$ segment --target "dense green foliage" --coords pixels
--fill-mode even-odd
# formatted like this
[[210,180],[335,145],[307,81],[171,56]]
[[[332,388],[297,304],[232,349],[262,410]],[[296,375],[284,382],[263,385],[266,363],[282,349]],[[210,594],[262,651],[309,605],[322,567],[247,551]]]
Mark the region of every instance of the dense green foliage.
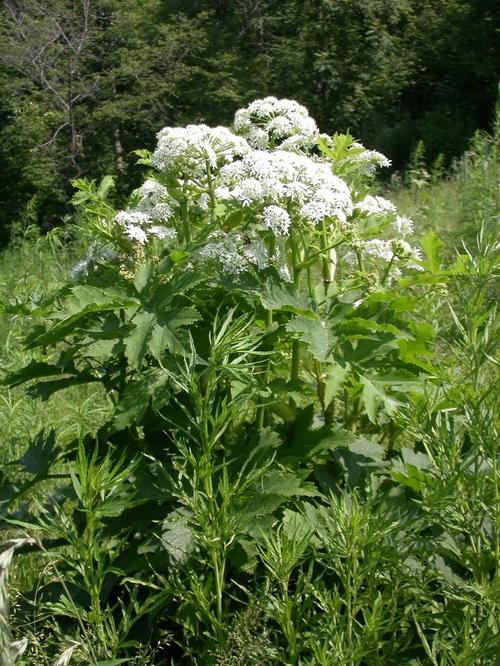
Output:
[[324,132],[351,130],[369,145],[384,151],[400,169],[420,138],[424,140],[432,160],[441,152],[448,159],[461,153],[476,127],[487,128],[496,95],[498,54],[498,35],[494,0],[335,0],[188,0],[80,0],[74,3],[63,0],[5,0],[0,12],[0,160],[2,164],[0,240],[6,241],[11,221],[35,222],[52,229],[68,211],[71,177],[112,173],[118,178],[118,201],[137,176],[131,151],[140,146],[152,147],[155,133],[161,126],[191,122],[228,123],[236,108],[254,98],[270,94],[294,98],[306,104]]
[[[294,283],[280,281],[272,268],[230,279],[211,267],[186,270],[203,238],[206,221],[193,210],[190,236],[180,236],[180,247],[138,250],[130,262],[103,263],[76,283],[68,281],[68,270],[85,249],[60,243],[62,232],[22,239],[2,255],[3,328],[7,342],[2,358],[10,374],[4,380],[0,418],[10,428],[8,463],[2,485],[3,528],[12,539],[2,557],[8,566],[16,550],[12,581],[11,637],[6,623],[5,586],[0,587],[2,648],[14,637],[23,663],[140,664],[381,664],[494,664],[498,635],[498,569],[500,561],[500,477],[498,472],[497,335],[495,292],[498,282],[498,133],[477,136],[453,175],[443,179],[428,173],[416,154],[406,187],[395,192],[402,208],[418,222],[426,269],[388,282],[385,270],[339,272],[333,285],[325,279],[330,247],[311,235],[301,248],[302,262],[294,261],[292,234],[284,243],[298,272]],[[85,211],[78,220],[93,235],[113,233],[108,179],[97,185],[81,179],[76,201]],[[327,154],[355,191],[366,192],[366,180],[348,167],[343,151],[350,141],[339,137]],[[220,225],[242,224],[251,214],[219,208],[213,211]],[[357,234],[378,238],[385,225],[370,226],[357,217]],[[24,399],[19,384],[29,381],[32,399]],[[34,255],[44,281],[31,273]],[[165,181],[175,196],[183,196],[176,185]],[[122,235],[112,239],[130,252]]]

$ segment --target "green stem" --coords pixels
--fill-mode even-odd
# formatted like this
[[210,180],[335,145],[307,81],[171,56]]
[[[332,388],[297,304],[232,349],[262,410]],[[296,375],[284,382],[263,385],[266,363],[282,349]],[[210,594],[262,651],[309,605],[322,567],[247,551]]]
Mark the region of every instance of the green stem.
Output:
[[[262,429],[270,419],[268,410],[264,407],[259,407],[257,411],[256,419],[258,430]],[[269,332],[273,325],[273,310],[270,309],[266,311],[265,319],[266,323],[266,330]],[[262,382],[264,386],[267,384],[270,374],[271,360],[268,359],[263,375]],[[276,244],[276,239],[274,235],[272,235],[269,244],[269,257],[272,258],[275,252]],[[269,349],[268,345],[266,345],[266,349]]]
[[208,191],[210,199],[211,205],[211,216],[213,220],[216,201],[214,189],[213,184],[213,179],[210,164],[208,160],[206,160],[206,169],[207,175]]
[[190,243],[192,239],[188,216],[188,201],[186,198],[181,204],[180,213],[183,226],[184,237],[184,241],[186,244]]
[[359,271],[364,272],[365,269],[364,262],[361,252],[359,251],[361,250],[356,249],[355,251],[358,262]]
[[310,265],[313,259],[317,258],[325,252],[336,248],[342,244],[346,239],[342,239],[336,242],[321,248],[321,249],[307,256],[305,260],[299,264],[298,269],[302,269]]
[[322,227],[321,243],[322,253],[322,276],[324,288],[325,297],[328,292],[328,288],[333,280],[333,275],[332,266],[329,259],[326,255],[328,244],[326,224],[323,220]]
[[357,430],[358,418],[359,409],[360,403],[359,398],[355,398],[352,403],[352,408],[350,422],[350,428],[351,432],[355,434]]
[[384,285],[385,286],[387,278],[388,278],[390,270],[393,264],[396,257],[394,253],[389,263],[388,264],[383,276],[382,281],[382,285]]
[[[258,429],[262,429],[268,423],[266,423],[269,419],[269,412],[265,407],[261,406],[257,410],[256,420]],[[267,384],[269,378],[271,365],[271,361],[272,360],[268,359],[266,365],[263,375],[263,379],[262,382],[264,386]],[[270,330],[273,324],[273,310],[266,310],[266,330]]]
[[[290,234],[290,241],[292,256],[293,282],[298,291],[300,287],[300,261],[299,250],[293,233]],[[294,340],[292,344],[291,380],[292,381],[298,380],[300,368],[300,340]]]
[[306,271],[307,281],[308,292],[311,299],[314,299],[314,286],[313,282],[311,269],[308,267]]

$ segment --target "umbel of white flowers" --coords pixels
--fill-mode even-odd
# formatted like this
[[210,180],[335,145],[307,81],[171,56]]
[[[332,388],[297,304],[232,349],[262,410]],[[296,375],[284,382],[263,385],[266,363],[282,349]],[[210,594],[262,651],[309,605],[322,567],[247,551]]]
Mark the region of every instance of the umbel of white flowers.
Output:
[[[364,253],[368,259],[389,263],[393,275],[397,274],[397,265],[419,258],[418,251],[404,241],[404,249],[393,242],[411,235],[413,229],[411,220],[398,215],[394,204],[382,198],[369,195],[362,198],[339,176],[332,172],[332,164],[317,148],[321,141],[331,146],[333,140],[321,134],[306,108],[295,101],[265,97],[236,112],[232,131],[224,127],[212,128],[202,124],[162,129],[157,135],[158,143],[150,161],[157,173],[133,193],[131,206],[117,214],[114,221],[117,235],[133,246],[147,246],[150,242],[172,244],[187,240],[180,220],[188,205],[190,215],[203,231],[203,223],[213,222],[216,213],[219,224],[215,231],[213,223],[202,235],[206,243],[193,256],[193,260],[212,262],[228,273],[240,273],[248,269],[262,270],[272,263],[278,267],[283,279],[291,279],[279,248],[296,227],[303,235],[326,226],[349,236],[352,243],[356,242],[356,229],[361,221],[384,219],[395,237],[388,239],[358,240],[355,249]],[[366,174],[391,163],[379,152],[365,149],[358,142],[351,142],[345,161],[360,174]],[[245,214],[245,233],[240,229],[227,231],[224,226],[224,214],[228,217],[237,211]],[[271,253],[264,239],[270,232],[276,239]],[[94,262],[96,251],[90,260],[81,262],[83,274]],[[353,260],[347,251],[346,261]]]

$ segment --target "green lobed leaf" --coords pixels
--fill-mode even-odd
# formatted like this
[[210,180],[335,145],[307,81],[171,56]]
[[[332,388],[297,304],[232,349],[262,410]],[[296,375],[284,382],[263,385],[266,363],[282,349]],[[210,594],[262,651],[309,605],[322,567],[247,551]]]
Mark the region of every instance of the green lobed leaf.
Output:
[[425,236],[421,239],[421,244],[426,256],[426,260],[425,264],[427,269],[433,274],[436,274],[440,272],[442,263],[441,252],[443,245],[442,241],[438,237],[434,230],[429,230]]
[[364,376],[360,376],[359,380],[362,385],[362,398],[368,417],[372,423],[377,424],[377,413],[380,406],[383,406],[388,414],[394,413],[397,408],[401,403],[386,393],[384,389],[384,384],[391,383],[388,379],[377,381],[377,378]]
[[299,333],[301,341],[305,342],[309,350],[316,359],[320,361],[326,360],[330,353],[333,342],[331,334],[324,322],[320,319],[311,319],[301,316],[297,316],[286,324],[286,331],[293,333]]
[[325,405],[329,405],[343,386],[349,374],[351,368],[347,362],[345,366],[342,366],[333,360],[323,367],[325,389],[324,394],[324,401]]
[[152,369],[144,373],[140,379],[128,382],[124,392],[120,400],[116,406],[113,418],[113,431],[118,431],[140,422],[146,411],[151,401],[153,401],[160,395],[164,400],[168,400],[168,377],[162,370]]
[[292,313],[306,317],[315,317],[317,316],[313,310],[312,305],[309,299],[298,291],[292,283],[279,283],[268,280],[265,285],[263,290],[260,295],[261,302],[264,308],[268,310],[280,310]]
[[129,308],[139,305],[139,301],[121,290],[112,288],[104,289],[87,286],[78,286],[71,289],[72,293],[65,303],[62,309],[53,314],[53,318],[58,321],[43,332],[34,335],[28,338],[31,347],[53,344],[76,332],[75,325],[78,321],[89,314]]
[[310,462],[318,462],[331,450],[341,446],[346,446],[357,439],[354,435],[335,424],[314,427],[314,403],[305,408],[297,410],[297,416],[291,430],[291,441],[277,451],[277,461],[292,468],[305,465]]
[[140,265],[137,270],[135,274],[134,281],[134,285],[138,293],[141,293],[147,285],[154,272],[154,265],[152,261],[149,261],[145,263]]
[[147,343],[156,320],[156,314],[145,311],[140,311],[134,316],[133,321],[135,327],[123,340],[125,347],[125,354],[131,368],[138,369],[142,363],[147,347]]
[[194,548],[194,535],[189,525],[190,513],[186,508],[181,507],[168,514],[161,526],[162,528],[161,541],[165,549],[168,553],[172,561],[177,564],[185,561]]

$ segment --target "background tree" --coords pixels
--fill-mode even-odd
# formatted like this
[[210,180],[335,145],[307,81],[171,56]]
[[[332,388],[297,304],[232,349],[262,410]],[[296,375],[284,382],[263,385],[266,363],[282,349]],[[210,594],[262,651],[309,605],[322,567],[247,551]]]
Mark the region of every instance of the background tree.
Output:
[[71,177],[91,173],[97,177],[110,173],[116,177],[118,198],[141,177],[137,169],[130,169],[133,149],[153,146],[155,134],[162,126],[198,122],[230,124],[234,111],[255,98],[270,95],[295,98],[307,106],[325,132],[350,130],[368,145],[388,154],[396,168],[403,168],[418,140],[423,140],[430,160],[442,151],[447,161],[462,152],[475,129],[489,127],[497,91],[499,34],[492,0],[307,0],[4,0],[0,13],[0,159],[2,164],[0,226],[0,238],[7,239],[8,225],[17,220],[37,222],[50,229],[67,212]]

